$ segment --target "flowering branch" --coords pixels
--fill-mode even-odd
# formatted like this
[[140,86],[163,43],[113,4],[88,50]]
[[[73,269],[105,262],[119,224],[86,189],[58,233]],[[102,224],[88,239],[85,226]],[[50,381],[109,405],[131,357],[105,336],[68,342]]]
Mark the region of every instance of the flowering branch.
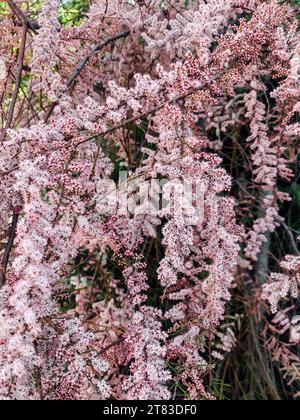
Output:
[[194,88],[189,89],[186,93],[178,95],[175,98],[169,99],[150,109],[141,114],[128,119],[102,132],[97,133],[90,136],[78,143],[78,146],[92,140],[98,136],[102,136],[104,137],[128,125],[132,124],[149,116],[150,115],[154,115],[160,111],[168,105],[175,104],[185,99],[206,88],[213,82],[223,77],[230,68],[230,66],[224,70],[216,75],[205,82]]
[[[160,1],[91,0],[89,11],[64,25],[60,0],[43,0],[37,16],[38,27],[29,21],[37,10],[23,12],[19,1],[8,0],[11,11],[0,20],[0,103],[5,137],[0,144],[0,241],[3,245],[0,254],[0,399],[150,399],[213,399],[206,384],[215,376],[214,367],[237,343],[235,331],[248,321],[241,304],[254,309],[264,315],[257,297],[254,262],[263,260],[263,296],[275,312],[290,299],[299,296],[299,253],[291,231],[281,216],[288,194],[279,190],[293,178],[292,166],[299,151],[300,124],[296,123],[299,112],[300,39],[293,9],[274,0],[201,0],[186,2],[174,0]],[[279,265],[286,240],[281,247],[272,246],[271,263],[285,272],[274,274],[268,283],[269,261],[262,252],[267,238],[280,226],[287,231],[295,256],[289,256]],[[292,343],[296,343],[299,336],[298,316],[291,321],[286,312],[273,323],[282,324],[284,333],[291,329]],[[236,287],[246,277],[248,287]],[[255,325],[251,330],[253,335],[262,330]],[[114,181],[121,169],[119,184]],[[271,350],[275,358],[274,339]]]

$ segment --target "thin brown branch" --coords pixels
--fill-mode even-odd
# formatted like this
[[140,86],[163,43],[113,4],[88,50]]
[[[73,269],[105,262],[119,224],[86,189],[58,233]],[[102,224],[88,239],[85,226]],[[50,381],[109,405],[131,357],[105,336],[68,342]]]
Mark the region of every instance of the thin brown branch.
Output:
[[69,78],[67,82],[67,86],[70,87],[75,80],[80,74],[89,61],[93,56],[96,53],[100,51],[107,46],[123,38],[127,38],[130,34],[130,30],[126,30],[112,37],[108,38],[102,42],[96,44],[80,62],[72,74]]
[[286,231],[291,243],[293,249],[296,255],[300,256],[300,253],[297,245],[293,234],[291,230],[288,225],[284,222],[282,222],[282,225],[283,227]]
[[[85,57],[83,57],[76,68],[67,81],[66,85],[69,88],[80,74],[93,56],[95,54],[103,49],[107,46],[121,39],[128,37],[130,34],[130,30],[126,30],[120,33],[119,33],[112,37],[110,37],[105,40],[94,45],[92,49],[88,53]],[[53,102],[50,106],[45,116],[44,121],[47,122],[56,106],[58,102]]]
[[37,22],[33,22],[29,20],[25,14],[17,4],[12,0],[8,0],[8,3],[9,5],[20,21],[22,25],[28,27],[28,28],[36,33],[39,28],[39,26]]
[[10,105],[7,117],[6,126],[5,125],[6,130],[10,127],[13,121],[14,112],[19,92],[21,85],[23,65],[25,56],[26,44],[27,38],[28,26],[24,24],[22,34],[21,44],[19,52],[17,70],[16,76],[15,87],[14,91]]
[[6,275],[9,262],[10,255],[13,247],[17,230],[17,228],[18,220],[19,216],[16,210],[14,210],[13,215],[12,222],[9,234],[9,237],[4,254],[2,259],[0,277],[0,288],[2,288],[5,283],[6,279]]
[[97,353],[98,357],[99,356],[105,353],[110,349],[115,346],[121,344],[124,340],[124,338],[119,338],[119,339],[115,341],[108,345],[104,348],[98,352]]

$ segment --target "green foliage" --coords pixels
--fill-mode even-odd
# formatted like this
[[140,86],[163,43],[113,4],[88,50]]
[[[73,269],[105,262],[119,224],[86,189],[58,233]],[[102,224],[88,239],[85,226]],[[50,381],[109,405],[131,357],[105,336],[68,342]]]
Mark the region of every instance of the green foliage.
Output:
[[61,2],[61,6],[59,15],[60,23],[67,27],[76,26],[80,25],[85,15],[89,9],[90,0],[67,0]]

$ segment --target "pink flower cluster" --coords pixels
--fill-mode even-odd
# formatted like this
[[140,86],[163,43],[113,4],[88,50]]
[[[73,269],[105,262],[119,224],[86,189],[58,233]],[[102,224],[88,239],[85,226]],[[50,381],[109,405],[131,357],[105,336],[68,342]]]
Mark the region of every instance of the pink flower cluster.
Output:
[[[31,14],[21,10],[29,37],[22,39],[12,8],[1,32],[0,55],[8,67],[6,86],[0,80],[0,92],[6,100],[1,118],[5,122],[7,105],[11,110],[11,123],[3,126],[0,139],[0,231],[3,286],[0,290],[0,399],[170,399],[175,398],[214,399],[206,388],[206,376],[212,368],[211,357],[217,362],[232,350],[236,342],[233,329],[225,326],[227,306],[237,282],[238,272],[257,260],[268,235],[282,223],[278,203],[290,199],[278,186],[279,180],[290,181],[293,175],[290,166],[299,129],[292,119],[299,111],[299,35],[296,31],[295,14],[291,8],[276,1],[198,0],[187,7],[183,1],[149,1],[95,0],[79,26],[60,26],[58,16],[59,1],[45,0],[38,18],[39,30],[32,29]],[[131,179],[179,181],[200,180],[203,191],[192,190],[192,203],[201,204],[202,214],[192,223],[188,215],[161,211],[158,215],[102,214],[100,203],[107,198],[101,182],[112,180],[116,171],[126,168]],[[287,273],[272,275],[272,282],[264,285],[263,294],[275,313],[280,300],[291,294],[295,299],[299,294],[299,257],[288,256],[281,266]],[[228,145],[228,137],[244,155],[244,187],[234,199],[231,193],[232,181],[220,156]],[[258,211],[245,224],[237,218],[251,190]],[[8,50],[12,32],[27,53],[12,59]],[[22,82],[14,100],[13,89],[18,85],[10,76],[17,68]],[[272,91],[272,100],[267,97],[270,79],[279,86]],[[239,131],[246,132],[244,144],[239,144]],[[298,337],[297,318],[293,325],[293,338]],[[170,198],[175,200],[177,191],[170,191]],[[22,72],[28,72],[28,79],[22,79]]]

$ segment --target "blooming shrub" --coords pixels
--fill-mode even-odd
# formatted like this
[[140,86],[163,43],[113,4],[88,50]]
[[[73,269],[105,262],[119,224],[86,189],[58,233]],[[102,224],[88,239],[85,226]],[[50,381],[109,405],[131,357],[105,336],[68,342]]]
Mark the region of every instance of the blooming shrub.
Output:
[[[39,10],[32,1],[9,0],[1,7],[0,82],[1,109],[0,202],[0,399],[214,399],[219,397],[212,378],[234,350],[247,320],[240,306],[250,307],[249,317],[254,319],[253,341],[258,334],[274,365],[296,396],[300,378],[299,335],[299,252],[287,209],[297,188],[300,96],[300,42],[296,9],[288,2],[252,0],[147,0],[93,0],[73,18],[58,0],[44,0]],[[272,250],[272,235],[284,231],[289,244]],[[271,380],[267,372],[268,396],[280,398],[279,391],[269,386]]]

